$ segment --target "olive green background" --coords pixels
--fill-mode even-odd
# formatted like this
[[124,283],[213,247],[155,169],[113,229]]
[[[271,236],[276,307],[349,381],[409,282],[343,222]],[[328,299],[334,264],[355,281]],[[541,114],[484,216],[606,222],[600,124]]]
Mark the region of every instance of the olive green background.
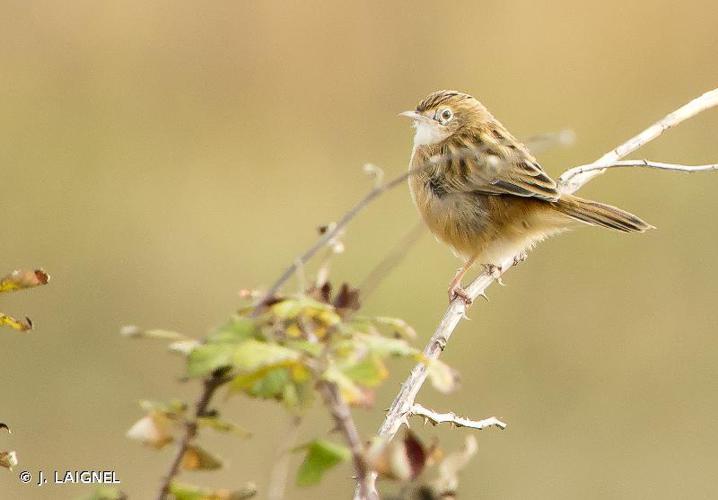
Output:
[[[0,435],[0,449],[16,449],[21,463],[15,472],[0,470],[0,499],[67,499],[89,492],[90,487],[21,485],[16,476],[20,470],[113,469],[132,499],[152,499],[172,452],[147,450],[123,435],[140,414],[138,399],[194,398],[198,384],[181,384],[182,362],[159,342],[122,339],[117,332],[126,323],[173,329],[200,337],[238,306],[238,289],[268,285],[315,237],[315,227],[335,219],[369,189],[361,164],[373,161],[392,176],[405,170],[412,140],[409,124],[395,116],[436,88],[456,88],[477,95],[518,137],[570,127],[578,134],[574,147],[541,153],[542,165],[555,176],[569,166],[591,161],[683,103],[718,84],[718,8],[714,1],[557,2],[345,2],[15,1],[0,2],[0,138],[2,270],[41,266],[53,276],[50,286],[1,298],[0,311],[32,317],[38,327],[29,334],[0,330],[0,417],[15,433]],[[477,303],[452,340],[443,358],[462,373],[463,386],[447,397],[426,386],[418,399],[426,405],[479,418],[495,415],[509,422],[508,430],[478,433],[479,453],[464,475],[461,498],[510,499],[715,498],[718,461],[718,269],[716,265],[718,173],[691,176],[650,171],[616,171],[592,182],[582,194],[634,211],[659,229],[636,237],[587,227],[545,243],[506,277],[507,286],[489,289],[490,303]],[[423,345],[446,307],[445,288],[458,262],[427,234],[366,303],[366,312],[402,317],[415,326]],[[249,441],[204,434],[201,442],[230,462],[225,472],[184,474],[181,480],[227,488],[254,480],[263,492],[289,418],[277,405],[238,398],[217,402],[224,415],[255,432]],[[380,199],[352,224],[346,237],[347,250],[334,267],[334,279],[357,282],[418,219],[404,186]],[[718,109],[681,125],[633,157],[689,163],[718,162]],[[314,489],[288,488],[288,499],[349,498],[351,469],[345,464]],[[371,436],[410,365],[398,363],[372,410],[355,412],[363,434]],[[302,439],[326,435],[330,425],[324,411],[315,410],[302,425]],[[447,449],[460,445],[468,431],[425,428],[421,437],[438,436]]]

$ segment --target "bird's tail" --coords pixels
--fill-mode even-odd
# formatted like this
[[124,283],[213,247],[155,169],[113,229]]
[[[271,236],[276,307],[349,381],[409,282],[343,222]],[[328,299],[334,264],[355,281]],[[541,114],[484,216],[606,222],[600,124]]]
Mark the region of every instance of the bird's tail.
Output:
[[624,232],[643,232],[654,227],[633,214],[612,206],[584,199],[570,195],[563,195],[559,200],[553,203],[555,209],[573,219],[592,225],[600,226]]

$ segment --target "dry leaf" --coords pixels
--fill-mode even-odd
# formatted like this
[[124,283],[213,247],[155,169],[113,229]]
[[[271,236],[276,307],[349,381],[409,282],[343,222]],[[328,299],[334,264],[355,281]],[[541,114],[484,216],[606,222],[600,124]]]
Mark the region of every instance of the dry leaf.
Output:
[[40,269],[38,270],[16,270],[0,279],[0,292],[10,292],[43,285],[47,284],[50,278],[48,274]]
[[14,467],[18,464],[17,456],[15,451],[2,451],[0,454],[0,466],[4,467],[12,471]]
[[131,439],[139,441],[144,444],[159,449],[174,440],[171,431],[173,424],[171,420],[164,414],[156,411],[152,411],[138,421],[127,431],[126,436]]

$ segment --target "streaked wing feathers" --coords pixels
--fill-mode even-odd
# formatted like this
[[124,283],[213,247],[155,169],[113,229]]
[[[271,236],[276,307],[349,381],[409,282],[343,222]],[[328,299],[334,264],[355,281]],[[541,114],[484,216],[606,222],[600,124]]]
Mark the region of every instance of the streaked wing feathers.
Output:
[[469,173],[461,190],[494,195],[505,194],[524,197],[535,197],[550,201],[556,201],[560,195],[555,181],[549,177],[527,150],[522,145],[506,135],[499,135],[501,140],[497,140],[495,133],[488,137],[462,138],[449,148],[450,155],[460,155],[467,164]]

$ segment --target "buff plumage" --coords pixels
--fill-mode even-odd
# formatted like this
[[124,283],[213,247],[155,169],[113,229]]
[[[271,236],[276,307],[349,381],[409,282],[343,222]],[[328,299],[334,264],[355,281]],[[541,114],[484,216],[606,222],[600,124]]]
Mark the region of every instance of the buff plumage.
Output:
[[506,129],[478,100],[462,92],[444,90],[432,93],[420,102],[415,111],[401,113],[413,120],[416,130],[410,167],[409,186],[418,211],[434,235],[453,249],[465,262],[451,283],[449,290],[450,298],[459,297],[469,300],[461,285],[461,278],[474,263],[495,267],[509,254],[521,259],[532,246],[543,239],[568,229],[575,221],[625,232],[642,232],[652,227],[636,216],[611,206],[560,193],[557,184],[542,168],[526,147],[513,137]]

